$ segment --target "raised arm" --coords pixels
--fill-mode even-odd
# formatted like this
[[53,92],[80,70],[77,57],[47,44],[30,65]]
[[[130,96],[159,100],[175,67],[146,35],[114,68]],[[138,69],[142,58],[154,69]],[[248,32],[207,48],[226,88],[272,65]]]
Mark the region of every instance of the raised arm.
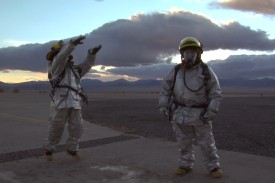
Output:
[[52,77],[58,77],[63,71],[65,69],[68,57],[70,56],[74,49],[78,44],[82,44],[83,43],[82,40],[86,38],[83,36],[79,36],[79,37],[75,39],[71,39],[70,42],[65,45],[54,59],[52,63],[51,70]]
[[87,73],[88,73],[91,68],[94,64],[96,55],[99,50],[100,50],[102,46],[100,44],[99,46],[89,49],[88,52],[87,56],[84,62],[80,63],[78,66],[81,72],[80,71],[80,76],[82,77]]

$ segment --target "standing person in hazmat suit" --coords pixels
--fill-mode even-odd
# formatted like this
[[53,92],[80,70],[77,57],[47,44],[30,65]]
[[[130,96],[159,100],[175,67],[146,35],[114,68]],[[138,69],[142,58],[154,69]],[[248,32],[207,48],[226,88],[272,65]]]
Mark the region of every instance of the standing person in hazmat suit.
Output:
[[178,168],[176,170],[176,174],[181,175],[186,174],[192,170],[195,159],[193,149],[193,145],[197,145],[200,147],[206,167],[213,177],[221,177],[222,173],[213,134],[212,133],[212,120],[218,111],[220,102],[222,98],[220,86],[217,78],[213,71],[201,60],[201,55],[203,52],[202,45],[196,38],[190,37],[186,37],[180,42],[179,49],[181,56],[182,63],[173,68],[163,81],[159,99],[159,110],[168,118],[172,125],[179,148]]
[[72,59],[73,59],[72,53],[76,46],[83,43],[85,36],[79,36],[78,38],[70,40],[69,43],[65,44],[61,41],[51,47],[51,50],[46,57],[49,62],[48,65],[48,77],[53,89],[51,95],[52,99],[51,106],[51,113],[48,137],[44,146],[46,160],[51,161],[55,146],[60,142],[64,129],[66,123],[68,123],[68,128],[69,136],[66,143],[67,147],[67,152],[76,159],[80,160],[80,155],[78,154],[79,146],[79,142],[82,136],[83,128],[83,123],[81,109],[81,101],[87,101],[86,96],[81,87],[80,80],[91,68],[94,64],[97,52],[101,49],[101,45],[88,50],[88,53],[85,61],[79,65],[75,65]]

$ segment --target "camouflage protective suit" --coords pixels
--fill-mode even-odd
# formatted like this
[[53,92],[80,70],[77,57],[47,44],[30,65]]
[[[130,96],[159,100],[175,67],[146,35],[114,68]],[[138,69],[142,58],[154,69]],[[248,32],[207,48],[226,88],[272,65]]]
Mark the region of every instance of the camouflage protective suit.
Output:
[[[52,76],[50,81],[55,82],[59,79],[61,74],[63,74],[63,76],[57,87],[55,87],[54,92],[52,96],[51,109],[49,131],[48,137],[44,145],[44,149],[49,152],[53,152],[55,150],[55,146],[59,143],[63,133],[64,129],[66,123],[68,123],[68,128],[69,136],[66,143],[67,147],[67,151],[76,152],[79,150],[79,142],[82,136],[83,130],[83,122],[81,110],[81,105],[82,99],[80,95],[81,91],[80,79],[88,72],[94,64],[95,60],[95,54],[91,54],[89,49],[89,51],[85,61],[78,65],[74,65],[72,61],[68,61],[69,57],[75,48],[76,45],[71,42],[63,46],[60,52],[54,57],[53,61],[48,63],[48,73]],[[63,86],[69,86],[75,90],[69,88]]]
[[[180,167],[187,169],[192,169],[195,159],[193,148],[193,144],[199,146],[204,157],[206,167],[210,171],[216,168],[220,168],[218,157],[212,130],[211,120],[207,120],[203,117],[207,110],[215,114],[218,112],[220,101],[222,98],[220,86],[216,76],[210,67],[208,67],[210,78],[208,81],[206,86],[202,84],[204,79],[203,70],[201,64],[199,64],[189,69],[185,69],[182,65],[178,71],[175,82],[174,81],[175,68],[171,70],[171,71],[163,81],[159,99],[159,107],[160,111],[168,109],[170,110],[168,115],[174,131],[178,145],[180,154],[178,162]],[[190,88],[196,89],[203,85],[203,87],[200,91],[193,92],[187,89],[186,85]],[[174,90],[172,89],[174,82]]]

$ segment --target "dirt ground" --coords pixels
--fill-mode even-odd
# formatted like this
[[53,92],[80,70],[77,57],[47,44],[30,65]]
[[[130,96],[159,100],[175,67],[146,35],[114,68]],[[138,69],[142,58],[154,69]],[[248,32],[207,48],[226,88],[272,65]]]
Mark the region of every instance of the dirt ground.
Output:
[[[275,157],[275,147],[274,143],[275,135],[275,96],[235,96],[233,97],[224,97],[223,102],[222,100],[220,111],[217,115],[213,124],[213,131],[218,149],[240,152],[271,157]],[[140,135],[149,138],[156,138],[156,139],[173,141],[175,140],[170,123],[158,112],[158,100],[157,95],[132,95],[125,97],[127,95],[122,94],[116,97],[112,94],[99,97],[95,97],[90,101],[88,106],[84,107],[83,112],[83,117],[90,122],[113,128],[127,133]]]

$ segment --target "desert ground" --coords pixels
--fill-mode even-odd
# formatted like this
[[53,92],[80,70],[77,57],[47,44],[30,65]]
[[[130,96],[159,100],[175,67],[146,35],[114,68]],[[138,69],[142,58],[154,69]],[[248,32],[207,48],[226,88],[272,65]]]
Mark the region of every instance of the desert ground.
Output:
[[1,123],[0,144],[0,182],[15,182],[19,183],[32,182],[108,182],[116,183],[121,182],[164,183],[171,182],[207,182],[240,183],[247,182],[256,183],[260,182],[273,183],[275,178],[274,173],[275,158],[274,153],[274,118],[275,96],[265,94],[261,97],[258,93],[235,93],[225,94],[220,111],[214,123],[214,133],[219,150],[220,160],[225,174],[224,178],[214,181],[203,165],[203,158],[195,147],[196,161],[193,173],[183,177],[179,177],[174,174],[177,158],[176,145],[170,123],[158,112],[158,92],[123,92],[89,92],[89,106],[83,106],[84,126],[84,133],[80,143],[80,151],[83,161],[75,161],[66,154],[65,142],[68,134],[66,129],[64,135],[54,154],[54,161],[46,163],[43,157],[43,143],[48,133],[50,96],[46,93],[29,92],[11,93],[5,92],[0,94],[0,119]]
[[[274,143],[275,135],[275,96],[271,91],[267,94],[263,93],[249,93],[225,93],[219,112],[214,121],[213,126],[213,131],[218,149],[220,149],[270,157],[275,157],[275,147]],[[149,138],[153,138],[162,140],[175,141],[174,135],[172,131],[170,123],[158,111],[158,92],[148,92],[144,93],[140,92],[134,93],[121,92],[103,93],[97,92],[95,93],[89,93],[89,105],[83,107],[83,118],[93,123],[108,127],[131,134],[135,134]]]

